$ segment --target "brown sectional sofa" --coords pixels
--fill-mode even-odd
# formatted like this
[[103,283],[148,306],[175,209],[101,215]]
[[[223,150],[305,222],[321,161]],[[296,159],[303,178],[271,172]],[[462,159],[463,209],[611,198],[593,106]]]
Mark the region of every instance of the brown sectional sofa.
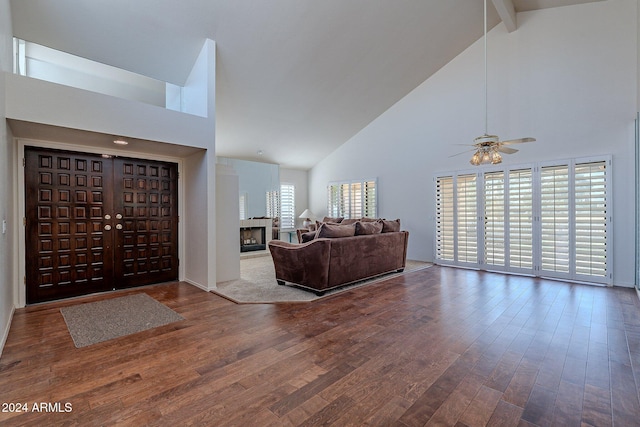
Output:
[[379,232],[375,234],[353,235],[349,237],[319,237],[304,244],[296,244],[273,240],[268,244],[273,260],[278,284],[282,285],[289,282],[320,295],[331,289],[386,273],[405,270],[408,239],[408,231],[394,231],[392,232]]

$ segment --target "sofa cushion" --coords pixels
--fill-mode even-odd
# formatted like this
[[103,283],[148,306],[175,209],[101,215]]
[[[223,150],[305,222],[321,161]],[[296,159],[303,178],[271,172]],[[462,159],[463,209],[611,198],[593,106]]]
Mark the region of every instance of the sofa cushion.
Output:
[[388,220],[382,219],[381,221],[383,226],[382,231],[383,233],[390,232],[399,232],[400,230],[400,219],[392,220]]
[[376,218],[363,217],[358,221],[363,222],[375,222],[379,220]]
[[355,235],[355,225],[342,225],[326,223],[323,223],[318,229],[316,233],[316,238],[330,238],[351,237]]
[[341,223],[344,218],[345,217],[327,217],[325,216],[322,221],[324,223],[328,222],[331,223]]
[[354,224],[360,220],[358,219],[343,219],[340,224],[343,225],[349,225]]
[[375,222],[363,222],[359,221],[355,223],[355,235],[361,235],[378,234],[382,232],[383,226],[382,222],[377,221]]
[[316,237],[316,231],[311,231],[309,232],[301,233],[301,242],[299,243],[304,243],[308,242],[312,240]]

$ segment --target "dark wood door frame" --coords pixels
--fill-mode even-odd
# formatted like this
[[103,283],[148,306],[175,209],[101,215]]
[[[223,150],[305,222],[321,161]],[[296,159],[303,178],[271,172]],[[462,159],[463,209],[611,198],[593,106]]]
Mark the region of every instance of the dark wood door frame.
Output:
[[25,146],[25,270],[27,304],[178,279],[178,267],[177,164],[173,163],[108,156]]

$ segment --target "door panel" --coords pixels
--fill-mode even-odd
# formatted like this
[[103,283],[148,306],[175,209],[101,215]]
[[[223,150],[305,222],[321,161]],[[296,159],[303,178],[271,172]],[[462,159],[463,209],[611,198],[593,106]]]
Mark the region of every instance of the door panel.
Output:
[[26,262],[27,302],[31,303],[103,291],[110,288],[112,281],[112,235],[103,230],[104,213],[112,210],[112,195],[110,186],[105,184],[112,181],[112,167],[109,159],[59,151],[48,151],[25,149],[26,219]]
[[177,235],[177,164],[117,158],[106,158],[89,154],[25,147],[26,267],[27,304],[116,289],[174,280],[178,278]]
[[178,276],[177,237],[177,165],[143,160],[114,158],[115,176],[114,183],[116,230],[115,273],[118,278],[120,287],[127,287],[173,280]]

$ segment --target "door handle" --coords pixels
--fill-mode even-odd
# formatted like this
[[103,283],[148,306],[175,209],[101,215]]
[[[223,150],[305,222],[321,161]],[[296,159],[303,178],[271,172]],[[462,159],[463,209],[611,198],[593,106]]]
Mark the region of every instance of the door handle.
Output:
[[116,213],[116,219],[120,220],[121,219],[123,218],[122,214],[118,213],[117,215]]
[[123,228],[122,224],[117,224],[116,227],[117,230],[121,230]]
[[110,231],[112,227],[110,227],[112,226],[108,224],[104,226],[104,230],[109,231]]

